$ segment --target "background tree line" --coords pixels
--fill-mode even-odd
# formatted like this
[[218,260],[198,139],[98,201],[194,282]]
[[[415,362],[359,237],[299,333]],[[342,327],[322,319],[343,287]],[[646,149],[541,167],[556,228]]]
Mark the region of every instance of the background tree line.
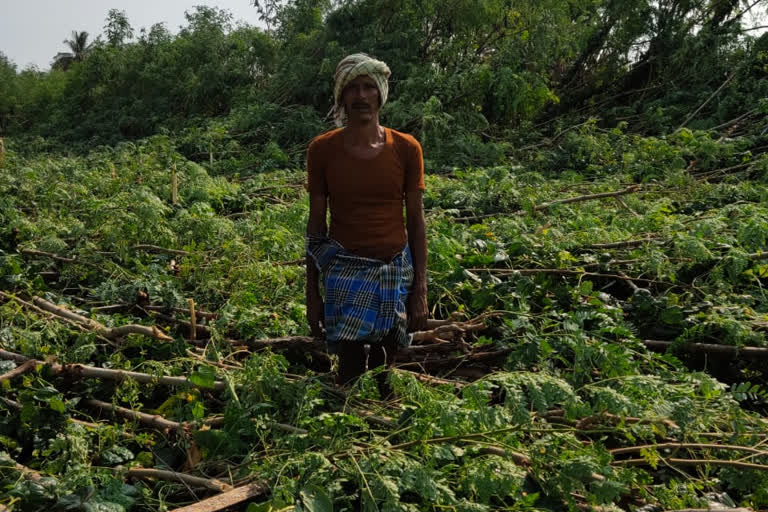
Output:
[[327,115],[332,96],[332,74],[339,59],[350,52],[365,51],[386,61],[392,69],[391,101],[384,110],[384,123],[420,137],[433,168],[498,163],[511,151],[544,135],[553,135],[594,116],[605,126],[621,126],[632,132],[653,135],[669,133],[683,125],[695,129],[762,130],[761,119],[768,111],[768,34],[761,34],[759,16],[766,13],[766,0],[318,0],[271,0],[255,2],[266,28],[235,23],[228,12],[202,6],[187,14],[187,24],[174,36],[161,23],[135,33],[123,12],[111,9],[102,35],[90,43],[77,31],[67,43],[73,51],[58,56],[51,71],[20,70],[0,53],[0,135],[38,136],[79,149],[165,133],[174,134],[183,153],[240,167],[277,167],[300,162],[306,141],[330,125]]

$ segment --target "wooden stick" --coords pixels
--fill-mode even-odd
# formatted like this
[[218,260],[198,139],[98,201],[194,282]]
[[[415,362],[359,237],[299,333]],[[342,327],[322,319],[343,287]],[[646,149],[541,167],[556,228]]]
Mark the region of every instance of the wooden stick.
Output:
[[747,346],[743,347],[717,344],[695,343],[673,344],[675,342],[655,340],[642,340],[643,344],[650,349],[655,350],[666,350],[673,346],[685,352],[710,354],[727,355],[735,358],[756,359],[760,360],[764,359],[768,359],[768,348]]
[[[158,319],[185,327],[190,337],[187,341],[193,342],[197,341],[197,337],[204,338],[210,338],[211,332],[208,327],[201,325],[195,325],[195,338],[191,338],[192,326],[191,322],[184,321],[163,313],[153,311],[152,316]],[[190,313],[187,309],[186,314]]]
[[273,265],[276,266],[297,266],[302,265],[302,266],[306,264],[306,258],[301,258],[299,259],[286,261],[282,261],[274,262]]
[[583,195],[564,199],[555,200],[537,205],[533,210],[538,211],[543,210],[557,204],[566,204],[605,198],[613,198],[637,192],[642,190],[642,187],[638,185],[631,185],[623,189],[617,191]]
[[[693,459],[663,458],[658,458],[662,462],[672,466],[701,466],[705,465],[733,467],[744,469],[752,469],[764,471],[768,471],[768,465],[764,465],[730,460],[706,459]],[[646,466],[650,465],[649,461],[644,459],[628,459],[615,461],[611,464],[626,466]]]
[[460,389],[466,386],[468,383],[460,381],[444,379],[407,370],[401,369],[393,369],[393,371],[409,375],[422,382],[435,385],[448,385]]
[[0,382],[5,380],[9,380],[13,378],[24,374],[32,369],[36,367],[36,361],[30,360],[23,363],[16,368],[0,376]]
[[[637,192],[642,190],[641,185],[631,185],[623,189],[616,191],[590,194],[555,200],[536,205],[533,209],[535,211],[541,211],[547,209],[552,206],[560,204],[567,204],[605,198],[617,197],[628,194]],[[474,216],[453,218],[452,220],[456,222],[470,222],[500,215],[514,215],[519,216],[527,214],[527,210],[519,210],[511,213],[503,212],[498,212]]]
[[596,249],[603,249],[626,248],[634,247],[660,241],[658,238],[646,237],[646,238],[622,241],[618,242],[608,243],[604,243],[593,244],[587,247],[589,248]]
[[[147,305],[141,307],[147,311],[164,312],[174,312],[178,313],[189,314],[189,308],[168,308],[164,306],[160,305]],[[215,313],[201,310],[196,310],[195,313],[196,317],[200,318],[211,319],[215,319],[219,316]]]
[[190,321],[190,336],[192,340],[196,340],[197,336],[196,315],[194,298],[188,299],[190,316],[191,320]]
[[133,249],[139,250],[143,250],[148,252],[163,253],[173,255],[178,255],[183,256],[190,255],[188,251],[173,249],[164,248],[159,246],[148,244],[138,244],[133,246]]
[[45,257],[59,261],[69,263],[75,263],[77,260],[73,258],[64,257],[56,254],[32,249],[21,249],[19,252],[26,255],[33,256],[38,256]]
[[3,463],[8,463],[12,469],[20,472],[25,479],[33,481],[38,482],[42,479],[41,473],[17,462],[8,455],[0,455],[0,467],[2,467]]
[[[65,374],[90,378],[97,378],[118,381],[132,379],[138,382],[174,386],[187,386],[200,387],[191,382],[186,376],[156,376],[148,374],[124,370],[117,370],[88,366],[80,364],[74,364],[62,365],[58,363],[49,363],[50,370],[55,374]],[[0,359],[12,360],[23,363],[33,359],[15,353],[0,349]],[[222,381],[214,381],[213,389],[218,391],[226,389],[227,385]],[[35,364],[46,365],[45,361],[35,360]]]
[[178,195],[178,184],[177,167],[175,161],[172,166],[171,175],[171,203],[174,205],[178,204],[179,200]]
[[[128,469],[126,474],[131,477],[145,479],[155,479],[180,482],[190,486],[201,487],[216,491],[223,492],[233,490],[232,486],[219,480],[198,477],[188,474],[165,470],[133,467]],[[123,468],[117,466],[114,471],[121,472]]]
[[742,451],[755,454],[768,456],[768,452],[751,447],[735,445],[725,445],[702,443],[661,443],[657,444],[644,445],[613,449],[608,451],[613,455],[619,455],[638,452],[643,450],[654,449],[708,449],[717,450]]
[[153,415],[137,411],[98,400],[94,399],[88,399],[83,402],[88,405],[112,412],[116,414],[132,420],[135,420],[141,423],[155,427],[165,432],[181,430],[183,426],[181,423],[169,420],[159,415]]
[[683,129],[688,122],[694,117],[725,87],[733,80],[737,73],[738,72],[734,71],[701,105],[693,112],[689,114],[683,122],[675,131],[675,133]]
[[682,283],[672,283],[656,280],[637,277],[631,277],[623,275],[591,272],[569,269],[555,269],[551,268],[539,269],[508,269],[510,268],[498,269],[488,268],[486,269],[474,269],[480,271],[487,271],[497,274],[506,275],[510,274],[531,275],[546,273],[561,275],[568,275],[611,279],[622,280],[631,280],[637,282],[670,286],[682,286]]
[[262,482],[257,482],[242,486],[187,506],[174,509],[169,512],[217,512],[245,501],[268,493],[269,489],[266,483]]

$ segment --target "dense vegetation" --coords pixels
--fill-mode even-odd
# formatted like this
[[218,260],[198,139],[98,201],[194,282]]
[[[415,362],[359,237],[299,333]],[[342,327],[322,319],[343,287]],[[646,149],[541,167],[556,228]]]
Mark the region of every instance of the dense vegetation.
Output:
[[[76,32],[52,71],[21,70],[0,55],[0,134],[6,135],[0,166],[0,502],[10,510],[163,511],[242,485],[255,495],[247,512],[278,510],[650,510],[768,505],[768,452],[766,442],[768,331],[768,134],[768,36],[750,38],[750,15],[766,5],[728,0],[545,2],[395,0],[324,1],[256,2],[268,29],[236,25],[225,12],[198,7],[177,36],[158,25],[135,34],[122,13],[111,10],[102,38],[90,43]],[[332,70],[341,55],[363,49],[387,61],[395,74],[384,123],[417,135],[426,149],[430,327],[402,356],[390,377],[397,399],[384,402],[370,373],[349,390],[332,386],[333,363],[319,342],[306,337],[302,257],[307,208],[302,162],[307,140],[327,127]]]

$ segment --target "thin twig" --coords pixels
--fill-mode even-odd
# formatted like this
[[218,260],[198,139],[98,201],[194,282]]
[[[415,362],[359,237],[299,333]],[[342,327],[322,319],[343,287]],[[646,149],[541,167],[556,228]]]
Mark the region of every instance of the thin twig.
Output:
[[162,253],[166,254],[175,255],[185,256],[190,254],[189,252],[184,250],[170,249],[154,245],[148,244],[138,244],[133,246],[133,249],[139,250],[143,250],[149,252]]
[[708,449],[717,450],[742,451],[755,454],[768,456],[768,452],[751,447],[735,445],[723,445],[707,443],[662,443],[655,444],[635,446],[613,449],[608,451],[613,455],[619,455],[639,452],[645,450],[654,449],[658,450],[665,449]]
[[[717,466],[734,467],[744,469],[752,469],[764,471],[768,471],[768,465],[765,465],[728,460],[710,459],[692,459],[662,458],[660,456],[659,461],[671,466]],[[625,460],[613,461],[613,465],[632,466],[648,466],[652,463],[645,459],[629,459]]]

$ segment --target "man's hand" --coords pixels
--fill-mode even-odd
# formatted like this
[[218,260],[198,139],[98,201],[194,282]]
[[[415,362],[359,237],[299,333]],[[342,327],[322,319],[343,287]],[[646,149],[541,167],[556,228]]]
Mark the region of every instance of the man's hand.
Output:
[[324,304],[319,294],[310,294],[307,295],[306,305],[307,311],[307,318],[311,334],[313,337],[318,338],[322,336],[322,328],[324,325]]
[[428,309],[426,294],[426,287],[415,287],[408,296],[407,305],[408,331],[413,332],[425,330],[427,325]]

